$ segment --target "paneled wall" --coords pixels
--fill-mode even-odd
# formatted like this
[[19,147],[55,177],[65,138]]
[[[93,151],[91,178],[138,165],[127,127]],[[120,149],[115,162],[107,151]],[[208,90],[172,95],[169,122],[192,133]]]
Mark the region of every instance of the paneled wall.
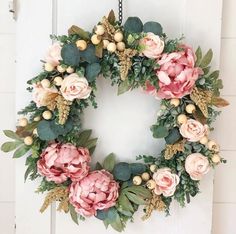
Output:
[[219,121],[217,132],[216,136],[221,144],[222,146],[222,156],[227,159],[228,163],[219,167],[216,171],[215,175],[214,192],[213,221],[213,230],[212,234],[236,234],[235,216],[236,208],[236,123],[235,119],[236,111],[236,77],[235,73],[236,65],[236,14],[235,16],[236,8],[236,0],[223,0],[222,36],[221,41],[221,75],[225,86],[223,91],[224,97],[230,101],[231,105],[225,109]]
[[[0,105],[1,109],[0,122],[0,132],[4,129],[8,129],[14,127],[15,119],[15,23],[13,19],[11,14],[8,10],[8,0],[0,0]],[[14,208],[15,204],[14,189],[15,185],[14,180],[14,161],[7,155],[0,152],[0,234],[14,234]],[[6,139],[0,133],[0,141],[1,143]]]

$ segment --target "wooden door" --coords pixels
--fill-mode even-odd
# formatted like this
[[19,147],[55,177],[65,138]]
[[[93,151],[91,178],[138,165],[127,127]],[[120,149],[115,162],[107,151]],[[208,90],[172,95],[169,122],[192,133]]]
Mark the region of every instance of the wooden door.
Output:
[[[17,101],[17,109],[21,108],[31,99],[25,90],[25,82],[39,71],[41,65],[39,61],[44,55],[47,48],[51,42],[48,35],[53,33],[64,34],[73,23],[89,30],[111,9],[117,10],[117,0],[69,0],[39,0],[20,0],[17,27]],[[114,152],[120,160],[124,159],[134,161],[137,154],[157,154],[160,150],[163,143],[152,139],[149,127],[155,120],[159,106],[159,102],[151,97],[144,94],[139,90],[116,97],[116,88],[111,88],[108,81],[99,78],[97,98],[99,108],[95,110],[90,109],[85,112],[84,126],[94,129],[94,136],[99,137],[98,145],[94,157],[94,161],[101,160],[110,152]],[[164,27],[166,33],[171,37],[180,37],[183,33],[187,41],[196,48],[199,43],[204,50],[210,47],[215,51],[214,64],[217,68],[219,59],[222,0],[148,0],[144,1],[138,0],[124,0],[124,18],[131,16],[138,16],[144,21],[152,20],[160,22]],[[77,226],[71,221],[68,215],[56,213],[54,205],[43,215],[38,212],[42,201],[42,196],[34,193],[37,183],[23,183],[24,159],[18,161],[16,169],[16,234],[50,234],[105,233],[105,228],[101,222],[94,218],[89,219]],[[135,222],[127,225],[126,234],[143,233],[170,234],[211,234],[211,228],[213,183],[213,175],[203,179],[201,187],[202,193],[195,198],[190,205],[183,209],[174,203],[171,210],[171,216],[167,217],[163,214],[156,213],[146,223],[140,220],[141,212],[135,215]],[[109,229],[108,233],[117,233]]]

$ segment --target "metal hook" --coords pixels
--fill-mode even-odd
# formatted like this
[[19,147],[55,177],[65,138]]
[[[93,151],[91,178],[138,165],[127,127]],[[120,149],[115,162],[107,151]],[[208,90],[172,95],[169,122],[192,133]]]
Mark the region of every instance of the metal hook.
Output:
[[119,2],[118,7],[119,21],[120,25],[122,23],[123,17],[123,4],[122,0],[118,0],[118,4]]

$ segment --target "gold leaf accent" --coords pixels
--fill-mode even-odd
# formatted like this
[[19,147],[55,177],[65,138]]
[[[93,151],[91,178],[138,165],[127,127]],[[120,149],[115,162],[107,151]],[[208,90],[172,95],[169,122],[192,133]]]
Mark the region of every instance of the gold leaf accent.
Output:
[[175,154],[179,152],[183,152],[184,150],[184,145],[186,141],[184,140],[181,141],[171,145],[166,145],[166,147],[165,151],[164,156],[166,160],[170,160]]
[[226,100],[220,97],[215,97],[215,95],[212,99],[212,104],[217,107],[219,108],[224,107],[229,105],[229,102]]
[[58,207],[58,211],[62,211],[67,212],[69,211],[69,192],[67,188],[63,187],[56,187],[50,191],[46,196],[43,204],[40,210],[41,214],[42,213],[54,202],[58,201],[60,202]]
[[203,90],[199,89],[195,86],[192,91],[190,95],[191,100],[197,105],[205,117],[208,118],[208,104],[211,103],[212,97],[212,92],[210,91]]
[[108,39],[111,40],[113,39],[114,34],[116,31],[115,27],[109,22],[108,18],[104,16],[102,19],[102,22],[101,22],[104,28],[106,33],[105,33]]
[[145,208],[145,214],[142,218],[142,220],[147,220],[151,215],[154,210],[160,211],[160,212],[165,210],[166,206],[164,202],[163,203],[162,199],[160,195],[156,195],[153,191],[152,193],[152,197],[148,202],[148,203]]
[[64,125],[68,117],[70,110],[70,106],[72,103],[71,101],[65,100],[62,96],[58,96],[56,99],[56,104],[59,114],[59,118],[58,122],[60,125]]
[[120,77],[123,81],[127,78],[130,67],[131,69],[132,63],[131,58],[135,56],[137,53],[137,51],[129,48],[130,49],[125,49],[124,51],[120,52],[121,51],[116,51],[116,55],[117,55],[120,61],[119,63],[120,67]]
[[44,99],[43,102],[48,109],[52,111],[56,108],[56,98],[58,97],[58,93],[52,93],[48,94]]

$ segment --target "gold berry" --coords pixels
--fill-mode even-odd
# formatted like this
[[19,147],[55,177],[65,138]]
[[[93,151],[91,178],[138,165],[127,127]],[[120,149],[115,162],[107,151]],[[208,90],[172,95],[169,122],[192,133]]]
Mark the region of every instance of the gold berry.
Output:
[[52,118],[52,114],[51,111],[44,111],[42,115],[45,120],[48,120]]
[[84,40],[77,40],[76,43],[77,48],[81,51],[84,51],[87,47],[87,42]]
[[207,143],[207,148],[210,150],[217,152],[221,151],[220,150],[220,147],[219,146],[215,141],[211,140]]
[[192,114],[194,111],[195,113],[196,108],[195,105],[191,104],[188,104],[185,109],[187,113]]
[[41,82],[42,87],[45,88],[49,88],[50,86],[51,85],[49,80],[47,79],[43,79]]
[[187,122],[187,116],[185,114],[181,114],[177,117],[177,121],[179,124],[183,124]]
[[111,42],[110,42],[107,47],[107,50],[112,53],[114,53],[116,50],[116,44]]
[[54,78],[54,84],[57,86],[61,86],[63,80],[62,77],[58,76]]
[[103,39],[103,49],[107,49],[107,47],[110,42],[109,41],[105,39],[104,41]]
[[116,32],[114,35],[114,40],[117,42],[121,42],[123,39],[123,34],[120,32]]
[[35,135],[38,135],[37,129],[36,127],[33,131],[34,136]]
[[66,69],[64,66],[60,65],[58,66],[57,67],[58,72],[63,73],[67,70]]
[[212,162],[216,164],[220,163],[221,159],[221,158],[218,154],[214,154],[211,159],[212,159]]
[[101,41],[101,36],[94,34],[91,38],[91,42],[95,45],[99,44]]
[[70,74],[74,72],[74,69],[73,68],[69,66],[66,70],[66,72]]
[[141,175],[142,180],[144,181],[148,181],[150,178],[150,177],[149,173],[145,172]]
[[101,25],[97,25],[95,28],[95,32],[96,34],[101,36],[102,35],[105,33],[105,30],[103,26]]
[[124,51],[125,49],[125,43],[123,42],[118,42],[117,45],[117,50],[120,51]]
[[134,176],[133,179],[133,184],[136,185],[140,185],[142,182],[142,178],[139,176]]
[[18,123],[20,127],[26,127],[28,124],[28,120],[25,118],[21,118]]
[[208,143],[208,139],[205,135],[204,137],[200,139],[200,143],[204,145],[206,145]]
[[36,122],[40,121],[41,119],[41,117],[40,116],[36,116],[36,118],[35,116],[33,120]]
[[156,171],[157,167],[154,163],[153,165],[150,166],[150,171],[154,173]]
[[180,100],[176,98],[172,98],[174,99],[171,99],[170,104],[176,107],[179,106],[180,102]]
[[45,71],[52,72],[54,70],[54,66],[53,65],[49,63],[45,63],[44,66]]
[[33,144],[33,138],[30,136],[28,136],[24,138],[24,144],[29,146]]
[[154,180],[152,179],[146,182],[148,183],[146,185],[148,189],[153,190],[156,186],[156,184]]

